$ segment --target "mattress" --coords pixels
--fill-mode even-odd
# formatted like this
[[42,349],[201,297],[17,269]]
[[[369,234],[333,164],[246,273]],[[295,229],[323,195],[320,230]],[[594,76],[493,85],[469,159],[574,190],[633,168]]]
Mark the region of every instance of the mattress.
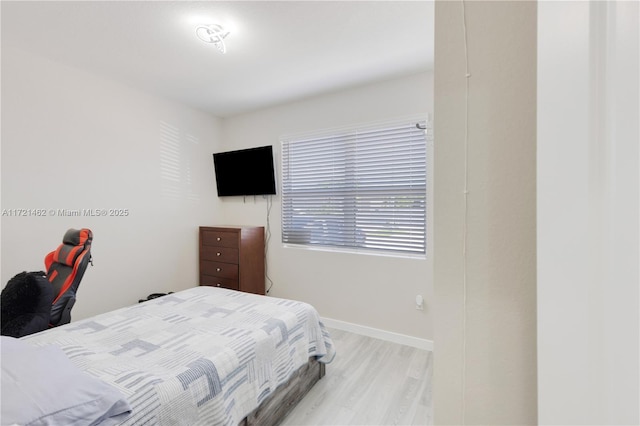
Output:
[[125,425],[163,424],[170,425],[236,425],[252,411],[295,371],[313,357],[324,363],[330,362],[335,354],[334,345],[317,312],[311,305],[300,302],[211,287],[202,286],[169,295],[22,338],[35,346],[58,345],[78,368],[118,389],[131,405],[132,413],[120,424]]

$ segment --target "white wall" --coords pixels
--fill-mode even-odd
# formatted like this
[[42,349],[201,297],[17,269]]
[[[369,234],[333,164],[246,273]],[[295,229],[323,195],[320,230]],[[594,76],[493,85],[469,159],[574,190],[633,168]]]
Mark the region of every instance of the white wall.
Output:
[[636,2],[539,2],[538,34],[538,355],[540,424],[587,425],[640,424],[639,280],[639,146],[640,5]]
[[[435,4],[435,107],[434,118],[435,164],[434,270],[435,304],[434,400],[435,424],[525,425],[537,423],[536,384],[536,62],[536,2],[465,2],[468,50],[464,42],[463,3],[442,1]],[[466,50],[469,62],[468,139],[468,203],[466,221],[464,199],[465,179]],[[465,221],[467,225],[466,264],[463,252]]]
[[[281,242],[280,196],[276,194],[270,218],[272,236],[267,259],[269,274],[274,283],[270,295],[306,301],[314,305],[324,317],[428,340],[432,339],[432,313],[433,305],[430,260],[304,250],[296,248],[284,248]],[[274,145],[276,164],[279,172],[280,138],[284,135],[378,121],[419,113],[431,113],[433,101],[433,78],[431,73],[422,73],[377,84],[326,95],[230,118],[224,120],[221,141],[225,150],[238,149],[264,145]],[[222,207],[227,224],[266,225],[266,199],[250,197],[246,201],[236,198],[222,199]],[[426,299],[425,311],[415,310],[415,297],[421,293]]]
[[216,222],[217,210],[211,153],[218,147],[219,121],[210,115],[146,95],[140,92],[60,64],[2,45],[2,209],[129,209],[127,217],[51,217],[2,217],[2,283],[21,270],[41,270],[46,253],[56,248],[68,228],[88,227],[94,231],[93,257],[95,266],[88,268],[80,288],[72,318],[77,319],[133,303],[152,292],[174,291],[197,285],[197,227],[206,222]]

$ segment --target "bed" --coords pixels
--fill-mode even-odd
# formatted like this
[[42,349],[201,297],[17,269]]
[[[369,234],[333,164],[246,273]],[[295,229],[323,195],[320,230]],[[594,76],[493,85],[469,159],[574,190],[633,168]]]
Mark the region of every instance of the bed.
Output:
[[[262,425],[277,424],[295,403],[324,375],[324,364],[331,362],[335,354],[333,343],[316,310],[306,303],[211,287],[202,286],[179,292],[19,339],[21,344],[27,344],[35,350],[56,350],[62,352],[74,367],[85,376],[104,384],[123,398],[112,402],[121,412],[98,418],[94,424],[149,425]],[[5,353],[3,340],[3,391],[5,387]],[[5,413],[5,392],[3,392],[3,417]]]

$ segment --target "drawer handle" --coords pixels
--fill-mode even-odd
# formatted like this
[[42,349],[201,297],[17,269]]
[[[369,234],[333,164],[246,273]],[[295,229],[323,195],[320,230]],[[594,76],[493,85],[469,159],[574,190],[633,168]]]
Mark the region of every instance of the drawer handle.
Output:
[[221,283],[217,283],[216,285],[217,287],[221,287]]
[[217,237],[216,239],[217,241],[221,241],[221,237]]
[[217,269],[216,267],[216,271],[219,272],[222,270],[222,269],[218,267]]
[[218,252],[217,251],[216,256],[221,256],[221,254],[222,253]]

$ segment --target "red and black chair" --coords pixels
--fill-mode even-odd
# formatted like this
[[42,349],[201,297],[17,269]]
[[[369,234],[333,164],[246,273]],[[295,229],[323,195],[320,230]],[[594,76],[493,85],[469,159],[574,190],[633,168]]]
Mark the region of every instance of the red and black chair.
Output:
[[49,253],[45,258],[46,275],[53,288],[53,301],[51,307],[50,327],[53,327],[69,323],[71,319],[71,310],[76,300],[76,294],[81,280],[88,265],[92,260],[91,255],[92,233],[90,229],[84,228],[79,230],[70,229],[65,233],[62,244],[54,251]]

